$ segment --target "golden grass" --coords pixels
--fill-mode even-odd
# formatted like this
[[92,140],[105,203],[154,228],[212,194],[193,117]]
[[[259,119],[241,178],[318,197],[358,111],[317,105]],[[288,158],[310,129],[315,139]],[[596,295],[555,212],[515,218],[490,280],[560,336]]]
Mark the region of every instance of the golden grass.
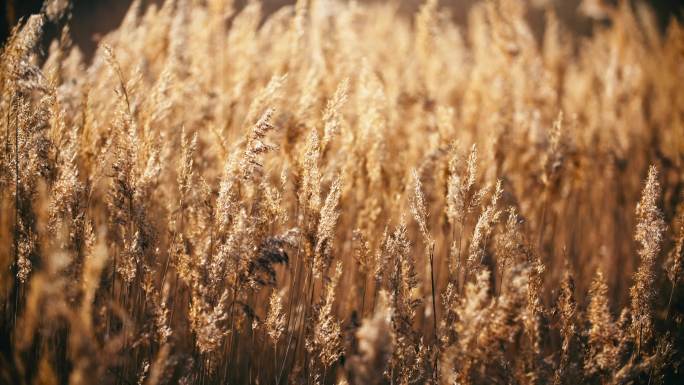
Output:
[[13,384],[485,384],[674,383],[681,375],[684,312],[681,281],[684,227],[684,28],[674,20],[661,34],[648,7],[624,1],[604,9],[591,37],[579,38],[566,31],[548,4],[543,38],[538,42],[525,20],[526,1],[490,0],[472,8],[466,30],[456,26],[435,0],[427,0],[413,20],[399,14],[397,4],[359,4],[328,0],[301,1],[265,17],[254,0],[238,11],[229,0],[166,0],[162,6],[134,4],[119,28],[105,36],[91,60],[85,59],[65,29],[44,55],[39,49],[42,30],[50,23],[65,24],[67,2],[54,1],[18,26],[4,46],[0,66],[0,305],[0,383]]

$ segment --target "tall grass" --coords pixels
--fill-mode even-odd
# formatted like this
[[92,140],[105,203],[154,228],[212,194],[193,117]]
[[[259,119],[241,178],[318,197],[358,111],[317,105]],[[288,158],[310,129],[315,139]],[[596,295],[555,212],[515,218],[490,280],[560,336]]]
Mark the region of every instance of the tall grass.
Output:
[[[398,12],[398,4],[305,0],[266,16],[256,0],[239,9],[229,0],[167,0],[158,6],[135,1],[119,28],[103,37],[91,60],[70,41],[68,3],[55,1],[17,26],[1,51],[0,77],[0,383],[7,384],[542,384],[677,383],[684,344],[682,280],[684,217],[684,28],[674,19],[661,34],[648,7],[621,0],[616,7],[605,6],[591,37],[577,37],[564,28],[548,3],[542,40],[536,38],[526,21],[526,1],[490,0],[472,8],[466,30],[456,26],[436,0],[427,0],[413,20]],[[41,33],[50,24],[66,26],[47,52],[40,51]]]

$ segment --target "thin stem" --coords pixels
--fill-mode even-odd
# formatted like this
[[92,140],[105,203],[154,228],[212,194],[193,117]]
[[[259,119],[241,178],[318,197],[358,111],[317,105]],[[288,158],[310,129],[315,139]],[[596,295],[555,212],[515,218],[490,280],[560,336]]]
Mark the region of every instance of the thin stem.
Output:
[[362,301],[360,314],[360,318],[363,318],[364,314],[365,306],[365,302],[367,283],[368,279],[367,274],[364,274],[364,280],[362,292]]
[[277,342],[274,342],[273,346],[274,348],[274,373],[276,377],[274,378],[275,382],[276,385],[278,385],[279,379],[278,367],[277,356]]
[[238,281],[239,278],[236,269],[235,276],[235,280],[233,289],[233,295],[231,304],[230,309],[230,319],[231,331],[229,341],[229,357],[228,355],[229,362],[228,364],[232,363],[233,355],[233,343],[235,336],[236,331],[235,327],[234,310],[237,297],[237,293]]
[[[465,230],[464,225],[465,227],[465,212],[461,217],[460,226],[457,257],[457,270],[460,274],[461,267],[461,260],[462,262],[461,254],[462,244],[463,234]],[[464,272],[463,279],[464,282],[466,277],[466,276]],[[461,285],[459,285],[459,292],[461,292]],[[458,280],[458,275],[461,275],[457,273],[457,278]],[[461,284],[463,283],[462,281]]]
[[[15,119],[15,210],[14,233],[14,237],[15,263],[18,263],[19,255],[19,224],[18,220],[19,214],[20,172],[19,165],[19,139],[18,135],[19,131],[19,127],[16,116]],[[17,290],[15,290],[14,325],[16,328],[16,322],[18,310],[19,294],[19,287],[22,282],[18,282]],[[9,110],[11,110],[13,100],[13,96],[8,109],[8,126],[9,124],[10,117]]]
[[[433,335],[435,346],[438,346],[439,342],[437,332],[437,321],[436,302],[436,298],[434,272],[434,265],[433,267],[434,259],[434,242],[432,242],[430,246],[430,253],[429,257],[430,261],[430,268],[431,282],[432,296],[433,328]],[[434,374],[436,383],[440,382],[439,381],[438,354],[435,354],[434,367]]]
[[538,250],[540,250],[541,251],[543,243],[543,236],[546,216],[547,204],[547,194],[546,187],[545,185],[542,193],[543,195],[542,210],[541,217],[539,226],[538,245]]
[[[294,318],[292,314],[293,308],[294,293],[295,289],[295,283],[297,286],[297,292],[299,292],[300,286],[300,279],[302,263],[300,259],[301,245],[301,235],[300,240],[297,245],[297,250],[295,262],[295,272],[290,283],[290,290],[288,294],[288,316],[286,332],[289,334],[282,365],[277,378],[276,384],[278,385],[286,364],[288,355],[293,337],[293,333],[289,333],[290,326],[292,319]],[[295,217],[298,210],[298,207],[295,211]]]
[[672,282],[671,292],[670,293],[668,303],[666,310],[665,321],[667,321],[668,320],[672,301],[675,288],[675,284],[676,283]]
[[[315,280],[313,266],[313,261],[312,259],[310,269],[310,283],[309,281],[310,292],[309,301],[306,303],[310,306],[307,306],[304,313],[304,317],[302,323],[301,331],[302,335],[298,340],[306,337],[305,325],[308,314],[308,309],[313,302],[313,300],[315,289]],[[308,352],[305,348],[304,353],[304,366],[305,374],[308,378],[309,363]]]

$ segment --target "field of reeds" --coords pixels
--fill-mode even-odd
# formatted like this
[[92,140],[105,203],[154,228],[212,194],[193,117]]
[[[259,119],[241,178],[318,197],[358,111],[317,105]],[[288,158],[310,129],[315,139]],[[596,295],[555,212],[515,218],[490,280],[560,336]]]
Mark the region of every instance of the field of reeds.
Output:
[[[69,4],[63,1],[48,1],[41,13],[20,21],[1,50],[0,75],[0,384],[148,384],[676,384],[684,378],[684,290],[682,279],[684,231],[684,27],[674,20],[661,28],[646,5],[627,1],[588,10],[597,18],[590,36],[572,34],[547,3],[542,36],[534,34],[527,21],[527,1],[489,0],[472,7],[466,27],[457,26],[437,0],[427,0],[415,16],[398,12],[398,4],[305,0],[266,15],[257,0],[240,7],[227,0],[165,0],[160,5],[135,2],[118,29],[104,36],[92,58],[84,55],[70,38]],[[62,35],[42,50],[44,30],[58,26]]]

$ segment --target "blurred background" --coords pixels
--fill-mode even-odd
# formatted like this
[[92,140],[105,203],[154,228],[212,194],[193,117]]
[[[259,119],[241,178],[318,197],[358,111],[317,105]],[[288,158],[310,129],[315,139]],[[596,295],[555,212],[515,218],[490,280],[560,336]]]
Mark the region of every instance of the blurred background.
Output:
[[[78,44],[87,56],[92,53],[97,44],[99,37],[118,26],[133,0],[72,0],[73,6],[71,28],[74,41]],[[529,0],[533,4],[548,3],[555,7],[561,19],[568,28],[581,35],[590,34],[593,23],[591,19],[580,11],[582,0]],[[23,17],[40,11],[44,0],[0,0],[2,4],[0,26],[0,42],[4,43],[12,27]],[[646,2],[654,9],[662,31],[666,28],[670,18],[675,17],[681,21],[684,14],[684,0],[651,0]],[[440,0],[440,5],[449,8],[455,21],[460,24],[465,24],[470,6],[479,0]],[[539,32],[543,29],[543,9],[531,7],[529,16],[530,23],[535,30]],[[584,9],[589,4],[588,12],[600,12],[600,8],[605,5],[609,6],[619,0],[584,0]],[[423,1],[419,0],[389,0],[399,2],[401,11],[407,14],[415,12]],[[294,3],[294,0],[262,0],[266,13],[272,12],[282,6]],[[59,33],[54,26],[46,29],[46,41],[50,40]],[[235,5],[238,9],[245,5],[246,0],[238,0]],[[163,2],[163,0],[141,0],[146,4]]]

